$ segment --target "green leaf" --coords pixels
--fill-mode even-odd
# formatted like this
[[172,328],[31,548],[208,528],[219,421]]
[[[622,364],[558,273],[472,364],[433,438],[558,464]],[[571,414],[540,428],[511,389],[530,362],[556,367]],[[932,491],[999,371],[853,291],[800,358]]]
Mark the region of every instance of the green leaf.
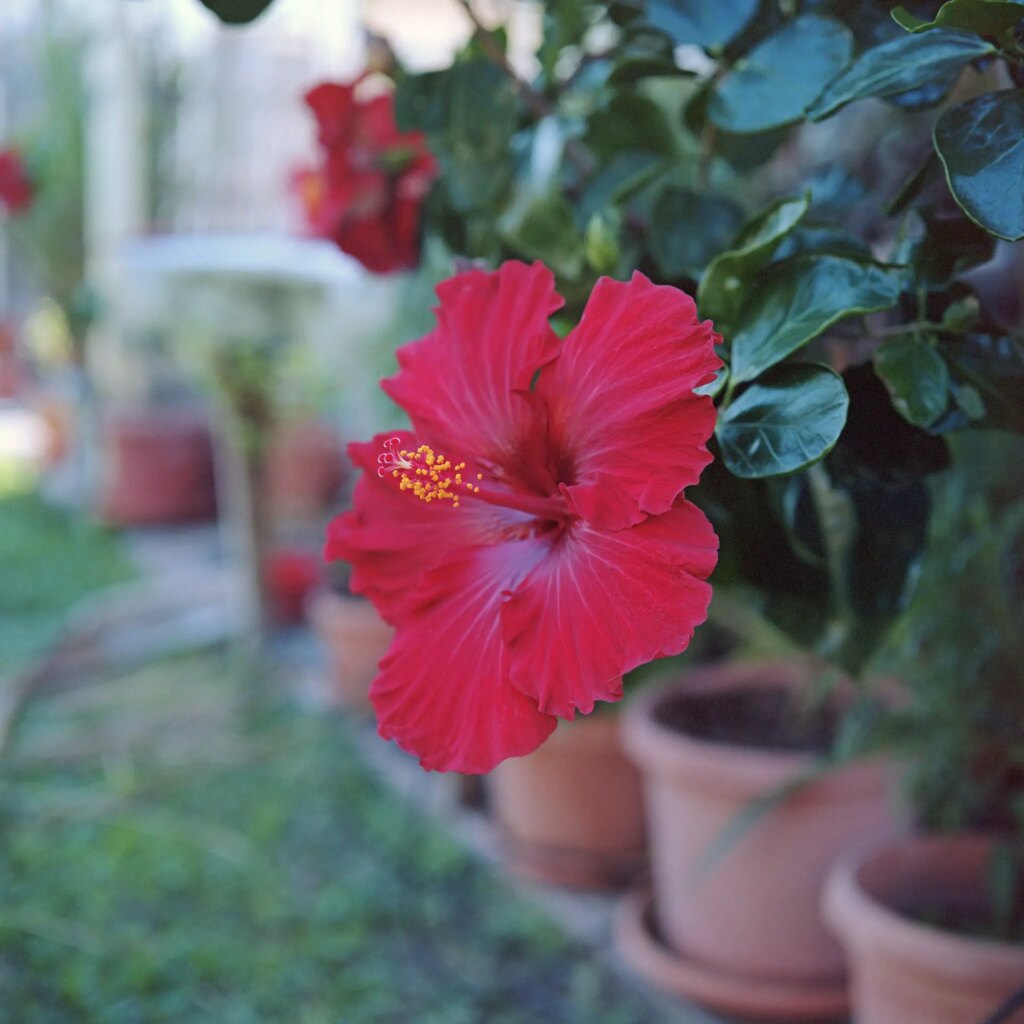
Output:
[[667,33],[677,45],[691,44],[707,48],[721,47],[739,34],[750,20],[758,8],[758,0],[715,0],[714,4],[703,0],[648,0],[646,7],[646,20],[648,24]]
[[891,16],[895,22],[909,32],[912,32],[921,27],[930,24],[927,20],[914,15],[901,6],[897,6],[890,12]]
[[732,69],[713,91],[708,107],[708,117],[719,127],[731,132],[742,133],[760,132],[802,119],[805,110],[849,60],[852,49],[852,37],[848,29],[835,20],[805,14],[758,44],[735,64]]
[[912,264],[917,284],[932,291],[947,292],[952,281],[970,268],[984,264],[993,258],[996,243],[992,236],[973,222],[953,205],[948,211],[923,208],[913,216],[919,216],[924,230],[923,235],[907,248],[907,261]]
[[664,76],[690,76],[694,73],[679,68],[675,62],[673,41],[664,33],[648,27],[642,27],[630,31],[615,54],[614,65],[608,79],[610,85],[630,84],[644,78]]
[[233,25],[246,24],[256,19],[269,7],[273,0],[199,0],[202,4],[219,18],[224,23]]
[[799,255],[767,269],[763,282],[744,307],[732,339],[731,370],[735,382],[751,380],[813,339],[834,323],[847,316],[890,308],[898,299],[904,278],[903,270],[833,255],[819,256]]
[[749,387],[720,413],[716,431],[724,463],[734,475],[746,478],[759,478],[789,473],[816,462],[830,451],[838,439],[846,421],[849,399],[841,378],[829,368],[814,364],[794,364],[777,368]]
[[885,384],[896,410],[911,424],[924,428],[931,426],[945,412],[949,397],[949,372],[945,362],[933,346],[923,339],[907,335],[893,338],[884,343],[874,354],[875,371]]
[[734,202],[723,197],[698,193],[675,186],[668,186],[660,194],[653,208],[649,233],[651,251],[662,275],[670,279],[698,276],[714,253],[719,252],[732,236],[742,219],[742,211]]
[[[955,388],[971,387],[983,404],[984,414],[983,426],[1019,432],[1024,432],[1024,342],[1011,336],[978,333],[965,336],[939,334],[939,345],[942,354],[948,364]],[[964,410],[971,419],[978,420],[973,396],[967,398],[975,407],[974,411]]]
[[520,254],[530,258],[544,260],[558,275],[570,278],[578,277],[582,269],[583,257],[583,241],[574,219],[573,209],[564,197],[556,193],[529,198],[514,205],[502,218],[499,224],[499,232],[506,242]]
[[1024,17],[1024,4],[997,0],[948,0],[939,10],[934,19],[929,21],[915,17],[901,7],[895,8],[891,13],[894,20],[910,32],[919,33],[938,28],[966,30],[981,36],[997,39],[1008,30],[1015,28]]
[[995,236],[1012,242],[1024,238],[1024,90],[1012,90],[983,95],[944,112],[935,126],[934,139],[953,196],[970,218]]
[[826,118],[848,103],[867,97],[890,97],[946,81],[971,61],[996,52],[991,45],[975,37],[956,32],[937,30],[925,34],[901,36],[865,51],[856,61],[839,74],[807,108],[807,118],[816,121]]
[[810,197],[806,195],[796,199],[783,199],[773,204],[759,214],[744,227],[726,252],[721,253],[712,260],[701,279],[697,294],[697,300],[701,315],[717,321],[732,321],[737,314],[743,298],[745,282],[757,272],[770,257],[775,247],[797,226],[809,207]]
[[674,143],[672,133],[664,112],[654,101],[638,93],[624,91],[615,94],[607,105],[596,111],[590,116],[584,141],[591,150],[600,157],[611,159],[625,151],[645,152],[667,155],[673,153]]
[[580,215],[585,220],[615,204],[624,202],[653,181],[666,167],[666,158],[657,154],[638,151],[626,151],[614,155],[587,183],[578,204]]
[[844,229],[830,225],[812,224],[804,222],[786,237],[775,252],[775,258],[780,260],[802,253],[823,255],[828,254],[849,256],[861,260],[871,260],[870,247],[859,237]]
[[402,130],[421,130],[427,134],[431,150],[440,163],[442,180],[453,208],[462,213],[487,207],[505,193],[512,175],[511,139],[518,126],[518,103],[514,88],[501,70],[485,58],[472,58],[458,62],[445,71],[407,77],[400,82],[395,97],[396,120]]

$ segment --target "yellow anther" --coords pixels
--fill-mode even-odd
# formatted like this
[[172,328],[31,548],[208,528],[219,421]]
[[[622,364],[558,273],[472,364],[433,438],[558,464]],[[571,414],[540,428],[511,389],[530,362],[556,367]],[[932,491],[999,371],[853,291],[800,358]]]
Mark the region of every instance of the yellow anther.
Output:
[[[454,508],[458,506],[458,497],[451,488],[463,485],[462,472],[466,463],[460,463],[455,467],[454,480],[451,474],[453,464],[446,456],[434,452],[429,445],[420,445],[416,450],[397,450],[397,439],[393,439],[394,443],[385,443],[385,452],[378,461],[382,467],[380,476],[389,470],[392,477],[398,478],[400,491],[411,491],[415,497],[427,503],[451,499]],[[465,487],[471,490],[473,486],[465,482]]]
[[483,478],[483,474],[478,472],[476,476],[477,480],[482,480]]

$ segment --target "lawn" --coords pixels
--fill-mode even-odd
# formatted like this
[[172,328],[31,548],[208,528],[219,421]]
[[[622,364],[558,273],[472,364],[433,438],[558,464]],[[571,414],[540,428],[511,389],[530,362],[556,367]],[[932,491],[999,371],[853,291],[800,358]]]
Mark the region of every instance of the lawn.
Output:
[[169,661],[74,693],[44,698],[26,716],[5,770],[2,806],[4,843],[0,855],[0,986],[8,1019],[23,1024],[50,1022],[234,1022],[478,1024],[573,1022],[628,1024],[661,1019],[634,992],[625,990],[498,878],[379,784],[359,760],[346,724],[340,718],[300,712],[284,704],[257,712],[243,698],[244,681],[226,654]]
[[[252,1022],[299,1024],[667,1024],[671,1018],[608,972],[490,870],[380,783],[358,756],[351,725],[341,716],[303,712],[287,699],[286,680],[268,676],[254,701],[252,672],[226,652],[161,660],[124,675],[41,695],[30,705],[0,767],[0,891],[0,1019],[21,1024],[248,1024]],[[39,648],[75,597],[126,572],[116,541],[26,500],[0,506],[4,552],[3,631],[7,661]]]
[[65,613],[80,599],[96,589],[130,579],[132,570],[112,534],[100,527],[75,518],[43,501],[36,493],[28,492],[4,496],[0,501],[0,678],[43,651],[57,636]]

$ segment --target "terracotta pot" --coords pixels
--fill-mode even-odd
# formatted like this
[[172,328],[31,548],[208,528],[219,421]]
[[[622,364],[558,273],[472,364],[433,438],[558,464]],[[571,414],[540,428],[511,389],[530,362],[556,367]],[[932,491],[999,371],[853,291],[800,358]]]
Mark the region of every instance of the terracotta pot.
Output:
[[830,864],[857,842],[901,833],[904,824],[890,805],[888,795],[895,782],[896,768],[883,760],[865,760],[818,778],[775,803],[729,840],[723,839],[758,798],[768,798],[813,772],[816,758],[810,753],[739,746],[689,735],[662,721],[667,709],[694,696],[764,689],[779,690],[808,685],[811,668],[796,663],[725,664],[696,670],[666,689],[644,693],[626,709],[625,747],[642,769],[650,827],[652,868],[657,924],[666,944],[680,957],[707,967],[728,985],[729,978],[771,984],[773,1004],[764,1014],[785,1013],[785,991],[792,990],[794,1015],[808,1002],[804,988],[817,989],[821,1006],[842,1001],[844,970],[842,952],[821,921],[818,906],[821,888]]
[[620,715],[608,713],[560,724],[554,734],[532,755],[506,760],[490,774],[489,791],[496,821],[504,836],[510,866],[518,872],[543,881],[588,888],[617,887],[634,880],[644,865],[645,830],[639,773],[624,754],[619,736]]
[[310,517],[322,512],[336,496],[345,477],[346,463],[340,439],[330,427],[315,420],[281,424],[275,431],[268,457],[268,485],[274,510],[287,516]]
[[[1024,982],[1024,945],[974,938],[920,923],[912,918],[913,912],[934,913],[937,904],[949,911],[976,912],[987,906],[986,874],[993,843],[990,838],[968,834],[950,837],[917,837],[875,845],[836,866],[829,876],[824,901],[826,916],[845,947],[850,964],[853,1000],[858,1024],[977,1024],[985,1019]],[[1007,1024],[1024,1024],[1023,1006],[1006,1019]]]
[[206,419],[198,413],[182,410],[149,409],[143,411],[117,414],[108,418],[103,429],[104,464],[98,502],[98,515],[105,521],[118,525],[145,525],[213,519],[216,509],[212,439]]
[[377,672],[378,663],[387,651],[393,637],[393,629],[381,619],[373,605],[364,598],[323,591],[315,597],[310,606],[310,619],[327,652],[330,693],[335,702],[352,710],[369,711],[372,706],[369,700],[369,688]]

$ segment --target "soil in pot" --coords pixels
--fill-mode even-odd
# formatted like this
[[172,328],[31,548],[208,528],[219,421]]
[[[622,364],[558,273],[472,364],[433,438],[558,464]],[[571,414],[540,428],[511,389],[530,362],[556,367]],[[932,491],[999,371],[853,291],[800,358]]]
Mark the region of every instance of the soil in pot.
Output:
[[[1024,942],[999,941],[991,937],[992,914],[989,899],[989,877],[993,840],[980,834],[947,837],[925,836],[878,844],[837,865],[830,874],[824,900],[827,917],[846,949],[851,968],[853,1001],[858,1024],[979,1024],[1024,984]],[[1023,1004],[1003,1020],[1008,1024],[1024,1024]]]
[[622,749],[619,732],[620,715],[607,711],[561,724],[545,744],[529,756],[506,760],[492,772],[488,784],[492,810],[503,837],[508,864],[517,872],[540,881],[582,888],[619,888],[637,879],[645,863],[645,827],[639,774]]
[[[785,990],[792,992],[792,1015],[802,1017],[808,1006],[840,1005],[844,982],[843,953],[824,927],[817,905],[829,864],[859,842],[902,832],[904,824],[889,802],[897,770],[883,760],[865,760],[825,774],[816,771],[822,752],[828,749],[838,719],[835,709],[796,713],[801,703],[791,695],[805,693],[813,681],[811,667],[800,663],[728,664],[694,670],[668,688],[641,695],[627,711],[626,748],[642,769],[650,826],[656,921],[669,949],[690,965],[700,965],[720,979],[770,986],[773,996],[765,1016],[786,1012]],[[755,1004],[744,1012],[762,1012]]]

